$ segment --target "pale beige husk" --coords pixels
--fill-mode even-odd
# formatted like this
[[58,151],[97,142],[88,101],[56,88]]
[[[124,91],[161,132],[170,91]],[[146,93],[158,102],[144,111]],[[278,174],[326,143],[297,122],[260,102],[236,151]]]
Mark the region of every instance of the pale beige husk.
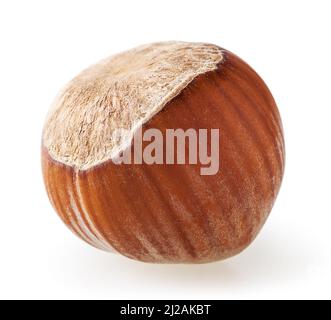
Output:
[[[223,58],[221,49],[215,45],[199,43],[174,42],[155,43],[141,46],[105,59],[85,70],[68,84],[57,97],[47,117],[43,133],[43,143],[53,159],[81,170],[85,170],[115,157],[131,143],[135,131],[157,113],[171,100],[181,92],[193,79],[199,75],[216,69]],[[125,129],[121,135],[113,135],[119,129]]]

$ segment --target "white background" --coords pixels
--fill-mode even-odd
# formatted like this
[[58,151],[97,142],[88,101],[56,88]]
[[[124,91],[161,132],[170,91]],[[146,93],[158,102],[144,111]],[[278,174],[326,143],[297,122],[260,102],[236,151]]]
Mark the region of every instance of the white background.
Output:
[[[228,299],[259,298],[331,298],[331,124],[330,81],[331,67],[331,12],[330,1],[168,1],[82,1],[32,1],[0,1],[0,164],[1,168],[0,183],[0,298],[147,298],[181,299],[198,298]],[[42,181],[40,163],[40,145],[42,125],[48,108],[59,89],[82,69],[108,55],[145,43],[163,40],[178,40],[211,42],[233,51],[249,63],[264,79],[274,95],[282,116],[285,132],[287,155],[286,171],[281,191],[267,223],[254,243],[240,255],[222,262],[202,265],[152,265],[135,262],[119,256],[102,252],[88,246],[69,232],[51,208]]]

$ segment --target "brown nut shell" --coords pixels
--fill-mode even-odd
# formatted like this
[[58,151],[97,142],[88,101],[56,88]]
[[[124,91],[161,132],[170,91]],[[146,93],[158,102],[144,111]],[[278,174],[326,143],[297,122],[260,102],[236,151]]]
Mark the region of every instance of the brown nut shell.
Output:
[[49,197],[56,211],[68,227],[85,241],[101,249],[116,251],[130,258],[146,262],[167,263],[203,263],[227,258],[240,252],[252,242],[268,217],[279,190],[284,170],[284,144],[281,120],[273,97],[260,77],[243,60],[223,49],[223,59],[214,70],[199,75],[147,122],[143,125],[143,129],[156,128],[164,132],[169,128],[220,129],[220,170],[214,175],[201,175],[198,165],[124,164],[118,165],[109,160],[85,170],[81,170],[53,159],[44,145],[42,149],[42,163],[44,180]]

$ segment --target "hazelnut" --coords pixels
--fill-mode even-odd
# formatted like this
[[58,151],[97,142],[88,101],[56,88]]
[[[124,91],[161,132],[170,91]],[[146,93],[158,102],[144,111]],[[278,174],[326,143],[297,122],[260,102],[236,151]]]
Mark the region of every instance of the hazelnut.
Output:
[[[97,248],[117,252],[136,260],[161,263],[203,263],[227,258],[240,252],[252,242],[268,217],[280,187],[284,169],[284,144],[281,121],[274,99],[262,79],[246,63],[230,52],[212,44],[177,42],[162,42],[142,46],[107,58],[85,70],[65,86],[56,99],[46,119],[42,139],[42,165],[45,184],[51,203],[65,224],[79,237]],[[207,132],[207,136],[220,132],[214,145],[209,140],[193,139],[199,149],[211,154],[213,145],[219,158],[211,173],[207,171],[206,163],[196,156],[192,163],[185,162],[190,157],[187,143],[184,147],[184,155],[169,155],[164,141],[157,147],[155,143],[156,135],[144,135],[153,128],[164,138],[170,129],[185,132]],[[183,140],[191,143],[190,135],[186,135]],[[160,159],[155,156],[165,150]],[[151,158],[144,162],[145,153]]]

